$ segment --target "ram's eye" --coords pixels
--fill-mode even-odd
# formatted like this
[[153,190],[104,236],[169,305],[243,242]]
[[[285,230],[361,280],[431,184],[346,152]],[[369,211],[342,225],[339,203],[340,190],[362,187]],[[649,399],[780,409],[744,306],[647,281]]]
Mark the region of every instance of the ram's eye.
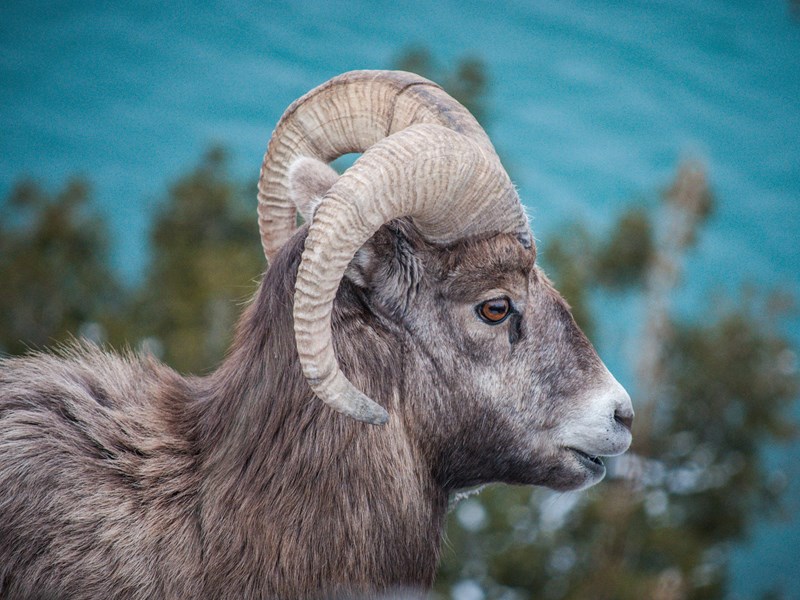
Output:
[[498,324],[504,321],[511,312],[511,305],[508,298],[497,298],[479,304],[476,308],[479,317],[485,322],[492,325]]

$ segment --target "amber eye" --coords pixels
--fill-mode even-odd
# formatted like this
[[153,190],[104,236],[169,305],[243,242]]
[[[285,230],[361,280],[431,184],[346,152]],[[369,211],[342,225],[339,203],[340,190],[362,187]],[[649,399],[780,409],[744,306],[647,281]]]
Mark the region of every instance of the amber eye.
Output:
[[494,325],[503,322],[510,313],[511,309],[509,298],[497,298],[482,303],[476,307],[478,314],[486,323]]

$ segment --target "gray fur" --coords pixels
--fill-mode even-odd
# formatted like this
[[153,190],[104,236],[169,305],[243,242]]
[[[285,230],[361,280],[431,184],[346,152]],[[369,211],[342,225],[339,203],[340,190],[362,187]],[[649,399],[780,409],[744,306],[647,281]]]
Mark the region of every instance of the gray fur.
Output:
[[[573,489],[591,483],[589,474],[561,444],[565,425],[584,409],[587,395],[606,376],[601,361],[574,323],[565,304],[534,263],[534,253],[508,234],[468,240],[443,248],[429,245],[409,222],[400,220],[383,227],[360,253],[340,287],[333,315],[334,345],[345,376],[392,414],[388,426],[374,427],[343,417],[314,398],[300,372],[292,328],[293,287],[305,236],[304,228],[283,248],[242,317],[229,355],[216,372],[204,378],[182,376],[147,356],[109,354],[91,345],[76,345],[56,355],[40,354],[0,361],[0,598],[304,598],[370,596],[400,590],[424,592],[433,583],[449,495],[469,487],[495,481]],[[477,317],[475,306],[502,293],[511,296],[520,312],[500,325],[487,325]]]

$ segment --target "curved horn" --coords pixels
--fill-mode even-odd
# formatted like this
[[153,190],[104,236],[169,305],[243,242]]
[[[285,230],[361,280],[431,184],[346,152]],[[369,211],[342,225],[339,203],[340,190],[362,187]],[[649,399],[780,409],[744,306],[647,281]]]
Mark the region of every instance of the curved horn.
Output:
[[334,78],[311,91],[293,103],[286,111],[276,127],[263,160],[258,186],[259,229],[265,255],[270,262],[296,229],[296,210],[290,199],[288,173],[291,164],[301,155],[329,162],[347,153],[362,152],[382,139],[416,123],[436,123],[471,138],[490,156],[497,158],[493,147],[482,128],[468,111],[433,82],[414,74],[400,71],[353,71]]
[[333,301],[346,268],[356,252],[385,222],[408,215],[424,236],[434,242],[447,243],[463,237],[489,231],[516,233],[521,240],[531,240],[527,220],[513,185],[494,154],[487,156],[486,149],[476,140],[439,125],[421,124],[411,126],[385,139],[366,151],[360,159],[340,177],[323,199],[310,226],[297,276],[294,307],[295,336],[303,372],[315,394],[331,407],[355,419],[380,425],[388,420],[388,413],[353,386],[340,370],[333,350],[331,324]]
[[380,425],[389,418],[385,410],[353,387],[340,370],[333,350],[330,319],[335,295],[346,268],[356,251],[387,221],[409,215],[422,234],[434,242],[447,243],[464,236],[490,231],[515,233],[527,247],[533,244],[525,213],[488,137],[471,114],[437,85],[412,73],[385,71],[354,71],[335,78],[304,95],[287,109],[276,128],[264,158],[259,181],[259,227],[265,254],[270,261],[295,230],[296,210],[288,192],[288,171],[298,158],[304,156],[327,162],[347,153],[364,152],[363,156],[337,181],[320,204],[309,232],[297,278],[294,311],[296,341],[303,371],[313,391],[331,407],[358,420]]

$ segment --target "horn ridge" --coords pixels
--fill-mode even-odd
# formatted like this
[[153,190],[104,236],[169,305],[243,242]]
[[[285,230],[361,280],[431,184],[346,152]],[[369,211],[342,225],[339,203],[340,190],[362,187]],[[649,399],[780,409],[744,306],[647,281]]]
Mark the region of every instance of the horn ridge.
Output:
[[475,138],[494,155],[491,143],[477,122],[468,111],[433,82],[418,75],[401,71],[350,71],[334,78],[312,90],[291,104],[277,124],[263,161],[258,182],[258,205],[260,238],[267,261],[271,260],[296,229],[296,211],[289,196],[287,172],[296,157],[305,156],[328,162],[350,152],[362,152],[382,139],[411,125],[424,122],[437,123]]

